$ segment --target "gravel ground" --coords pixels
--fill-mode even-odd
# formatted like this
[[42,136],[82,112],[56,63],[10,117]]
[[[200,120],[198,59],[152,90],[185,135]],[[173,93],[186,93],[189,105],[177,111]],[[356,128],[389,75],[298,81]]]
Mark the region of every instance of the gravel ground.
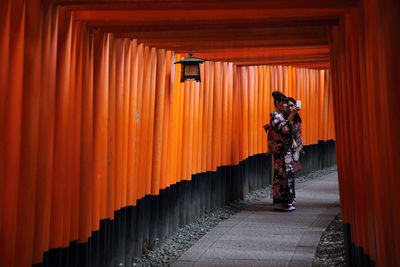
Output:
[[346,266],[345,261],[344,238],[343,231],[343,227],[341,219],[340,212],[326,229],[321,238],[319,244],[317,248],[316,255],[312,266],[317,267],[338,266]]
[[[149,250],[148,253],[139,258],[135,258],[133,265],[138,267],[159,266],[168,266],[177,259],[200,238],[207,233],[219,223],[228,218],[245,207],[256,203],[260,200],[269,196],[272,188],[268,187],[254,191],[246,195],[243,200],[239,200],[226,206],[208,211],[203,214],[199,217],[195,218],[193,223],[181,228],[160,247],[154,250]],[[308,180],[323,176],[337,171],[336,166],[326,169],[315,171],[305,176],[299,177],[296,178],[296,184],[302,183]]]

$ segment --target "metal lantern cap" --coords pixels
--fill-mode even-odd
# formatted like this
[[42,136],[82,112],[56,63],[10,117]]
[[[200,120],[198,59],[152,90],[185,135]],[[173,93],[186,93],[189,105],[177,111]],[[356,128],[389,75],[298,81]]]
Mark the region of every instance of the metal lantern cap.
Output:
[[207,60],[195,57],[192,56],[192,53],[190,53],[190,57],[188,57],[184,59],[174,63],[175,64],[195,64],[199,63],[198,64],[202,63],[206,61],[209,61]]

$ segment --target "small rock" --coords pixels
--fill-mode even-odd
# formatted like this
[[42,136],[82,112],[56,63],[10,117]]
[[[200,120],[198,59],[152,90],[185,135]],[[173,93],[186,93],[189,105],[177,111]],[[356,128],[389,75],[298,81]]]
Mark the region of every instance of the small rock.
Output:
[[333,221],[332,221],[323,234],[318,245],[316,255],[314,259],[313,265],[314,267],[325,266],[346,266],[345,259],[344,241],[344,237],[341,219],[339,213]]

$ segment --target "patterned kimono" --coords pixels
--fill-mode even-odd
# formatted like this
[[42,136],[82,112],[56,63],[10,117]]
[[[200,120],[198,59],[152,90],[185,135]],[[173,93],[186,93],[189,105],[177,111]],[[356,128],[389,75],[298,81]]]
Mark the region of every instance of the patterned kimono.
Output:
[[268,141],[271,145],[274,162],[274,174],[272,187],[273,203],[276,204],[280,203],[285,204],[291,204],[295,198],[294,181],[292,147],[293,140],[291,126],[283,114],[276,111],[270,114],[271,117],[270,122],[271,127],[269,137],[272,139]]
[[[298,120],[292,123],[291,122],[292,130],[292,135],[294,140],[296,144],[292,152],[294,157],[294,172],[300,171],[301,170],[301,166],[299,160],[300,153],[302,152],[303,145],[303,141],[301,135],[301,124],[302,124],[300,120]],[[296,154],[297,152],[297,156]],[[297,161],[296,159],[297,157]]]

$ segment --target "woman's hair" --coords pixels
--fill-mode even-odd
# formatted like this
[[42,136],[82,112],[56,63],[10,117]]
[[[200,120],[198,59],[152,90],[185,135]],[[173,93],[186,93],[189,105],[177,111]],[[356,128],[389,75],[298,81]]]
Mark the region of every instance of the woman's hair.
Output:
[[277,91],[273,91],[275,92],[272,92],[272,96],[274,100],[274,104],[276,107],[276,103],[279,102],[283,102],[287,101],[287,97],[283,94]]
[[295,99],[291,97],[287,97],[288,102],[294,102],[292,103],[296,104],[296,100]]
[[[302,121],[300,116],[297,112],[293,119],[294,122],[298,122],[296,121],[302,122]],[[293,102],[296,106],[296,101],[295,99],[291,97],[287,97],[287,101],[289,102]]]

